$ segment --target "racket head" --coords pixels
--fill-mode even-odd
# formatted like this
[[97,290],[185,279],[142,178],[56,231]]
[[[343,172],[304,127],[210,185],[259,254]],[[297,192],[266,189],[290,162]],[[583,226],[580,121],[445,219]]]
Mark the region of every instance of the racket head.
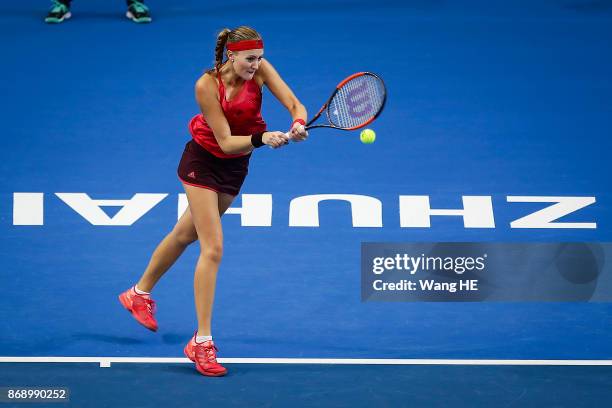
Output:
[[369,124],[379,116],[385,106],[387,95],[386,87],[383,80],[376,74],[369,72],[359,72],[348,77],[338,84],[334,92],[326,105],[326,116],[331,127],[346,130],[353,130],[361,128]]

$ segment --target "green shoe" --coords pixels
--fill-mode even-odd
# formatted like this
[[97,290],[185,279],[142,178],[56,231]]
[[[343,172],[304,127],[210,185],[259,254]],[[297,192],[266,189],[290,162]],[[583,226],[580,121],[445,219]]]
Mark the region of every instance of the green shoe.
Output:
[[52,0],[53,4],[48,14],[45,19],[45,23],[61,23],[66,19],[70,19],[71,15],[69,7],[57,0]]
[[138,1],[134,1],[129,4],[127,12],[126,17],[137,23],[148,23],[152,21],[148,8],[145,4]]

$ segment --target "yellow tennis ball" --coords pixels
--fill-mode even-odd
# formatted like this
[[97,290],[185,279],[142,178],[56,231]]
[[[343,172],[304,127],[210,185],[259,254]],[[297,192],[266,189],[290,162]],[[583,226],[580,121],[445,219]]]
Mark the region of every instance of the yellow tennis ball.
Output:
[[362,143],[366,144],[370,144],[374,142],[376,138],[376,133],[371,129],[365,129],[360,132],[360,139]]

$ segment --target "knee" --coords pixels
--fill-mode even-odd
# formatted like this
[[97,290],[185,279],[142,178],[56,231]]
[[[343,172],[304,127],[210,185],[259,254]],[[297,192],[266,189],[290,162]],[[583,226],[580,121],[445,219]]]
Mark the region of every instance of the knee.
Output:
[[174,229],[171,234],[175,242],[182,246],[187,246],[195,242],[198,238],[196,231],[182,231]]
[[200,256],[204,258],[209,261],[216,263],[220,263],[223,255],[223,246],[221,242],[209,242],[201,245],[201,251]]

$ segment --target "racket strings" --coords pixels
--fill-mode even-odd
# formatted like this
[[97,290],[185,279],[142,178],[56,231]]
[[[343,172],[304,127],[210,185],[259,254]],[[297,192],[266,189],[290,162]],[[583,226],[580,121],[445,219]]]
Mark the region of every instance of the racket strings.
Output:
[[377,115],[384,105],[385,97],[385,90],[383,82],[376,76],[365,74],[351,79],[340,88],[328,106],[328,119],[332,125],[342,128],[355,128],[367,122]]

